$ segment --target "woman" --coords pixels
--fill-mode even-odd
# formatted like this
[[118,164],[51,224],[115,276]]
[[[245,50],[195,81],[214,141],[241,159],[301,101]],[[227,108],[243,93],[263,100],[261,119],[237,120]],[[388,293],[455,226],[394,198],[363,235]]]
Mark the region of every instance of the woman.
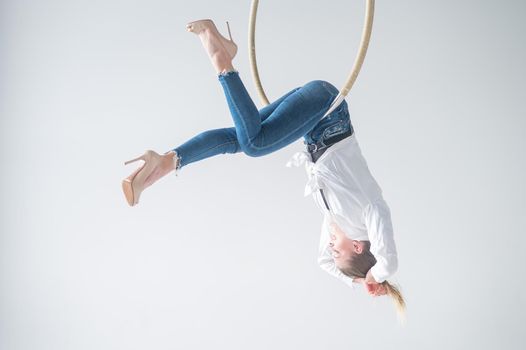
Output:
[[393,297],[399,309],[403,310],[405,304],[398,290],[386,281],[397,270],[397,256],[389,209],[382,196],[382,191],[372,176],[359,148],[345,100],[326,118],[322,118],[339,91],[327,81],[316,80],[294,89],[269,105],[258,111],[231,62],[237,52],[237,46],[233,41],[227,21],[230,40],[223,37],[210,19],[189,22],[186,29],[198,35],[210,58],[224,91],[235,127],[208,130],[199,134],[178,147],[161,155],[149,150],[139,157],[124,163],[144,160],[145,164],[123,181],[123,190],[129,205],[137,204],[142,190],[173,170],[176,175],[181,168],[189,164],[218,154],[243,152],[249,156],[258,157],[271,153],[288,145],[303,136],[308,151],[296,153],[286,166],[305,164],[309,179],[305,195],[311,194],[324,214],[320,244],[319,264],[322,268],[351,286],[355,283],[362,283],[371,296],[388,294]]

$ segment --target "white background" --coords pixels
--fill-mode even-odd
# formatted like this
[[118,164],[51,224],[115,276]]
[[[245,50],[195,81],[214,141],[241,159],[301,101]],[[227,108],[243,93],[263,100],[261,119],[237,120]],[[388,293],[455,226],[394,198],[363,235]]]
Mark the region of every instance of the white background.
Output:
[[[390,299],[369,297],[360,286],[355,292],[319,268],[316,261],[322,215],[310,197],[303,197],[306,175],[303,169],[284,167],[291,155],[304,148],[301,140],[265,157],[251,158],[242,153],[217,156],[189,165],[145,190],[137,207],[127,206],[120,182],[141,164],[122,165],[148,149],[166,152],[206,129],[233,126],[221,86],[197,36],[184,28],[188,21],[211,17],[225,36],[227,19],[240,50],[233,63],[259,108],[248,61],[248,20],[250,1],[222,1],[4,0],[1,4],[0,111],[1,202],[0,241],[0,346],[1,350],[122,349],[407,349],[520,349],[524,348],[526,195],[525,118],[526,6],[523,1],[377,1],[372,40],[363,69],[347,100],[361,149],[391,208],[400,261],[396,279],[407,301],[407,326],[401,327]],[[282,0],[260,2],[257,31],[257,55],[262,82],[271,100],[311,80],[324,79],[341,88],[353,63],[363,24],[364,1],[304,1]]]

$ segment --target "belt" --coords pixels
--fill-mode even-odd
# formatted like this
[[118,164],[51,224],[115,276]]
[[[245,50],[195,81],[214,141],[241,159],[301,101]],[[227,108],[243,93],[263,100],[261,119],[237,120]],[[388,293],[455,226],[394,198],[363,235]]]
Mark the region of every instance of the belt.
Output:
[[352,124],[349,130],[343,133],[329,138],[325,140],[322,145],[321,141],[314,144],[307,144],[307,150],[311,155],[313,163],[332,145],[353,134],[353,129]]

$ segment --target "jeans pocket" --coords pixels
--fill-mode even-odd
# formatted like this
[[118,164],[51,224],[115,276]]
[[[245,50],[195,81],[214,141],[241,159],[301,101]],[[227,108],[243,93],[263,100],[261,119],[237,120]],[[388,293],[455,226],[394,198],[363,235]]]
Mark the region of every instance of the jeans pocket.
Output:
[[344,132],[343,127],[343,122],[344,121],[340,120],[335,123],[325,128],[323,132],[323,138],[326,139]]
[[323,132],[322,137],[324,140],[338,135],[346,132],[351,129],[350,128],[350,120],[347,120],[341,119],[336,122],[326,127]]
[[341,104],[338,108],[326,117],[320,120],[320,121],[309,133],[304,136],[305,140],[304,143],[316,143],[321,142],[322,144],[324,140],[351,130],[351,122],[349,114],[346,105]]

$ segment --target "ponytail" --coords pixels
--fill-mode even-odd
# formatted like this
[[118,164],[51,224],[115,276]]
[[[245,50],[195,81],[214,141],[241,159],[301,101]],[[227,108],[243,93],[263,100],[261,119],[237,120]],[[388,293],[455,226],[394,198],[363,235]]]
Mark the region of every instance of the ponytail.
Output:
[[405,301],[399,289],[395,286],[391,284],[386,280],[380,284],[385,287],[387,292],[387,295],[390,296],[394,303],[397,311],[397,313],[402,324],[404,324],[406,319],[405,316],[406,306]]

